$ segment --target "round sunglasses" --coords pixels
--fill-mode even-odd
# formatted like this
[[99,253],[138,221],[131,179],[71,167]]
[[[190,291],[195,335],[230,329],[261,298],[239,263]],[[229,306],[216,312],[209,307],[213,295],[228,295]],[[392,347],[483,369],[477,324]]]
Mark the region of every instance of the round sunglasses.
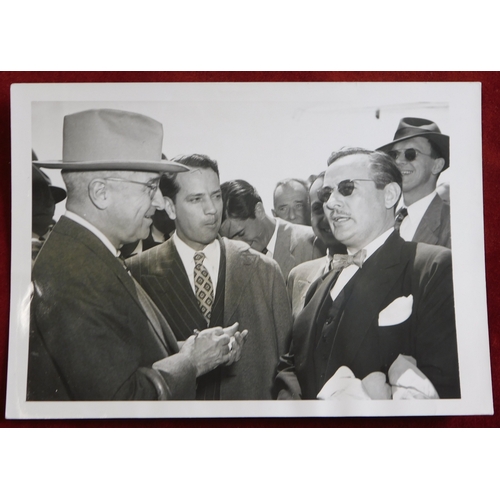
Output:
[[[341,195],[345,197],[349,196],[353,193],[355,186],[355,182],[360,181],[367,181],[376,182],[372,179],[353,179],[349,180],[344,180],[338,183],[337,190]],[[331,187],[325,186],[318,190],[317,194],[318,198],[322,203],[327,203],[334,190],[335,189]]]
[[387,152],[388,155],[395,160],[396,160],[400,157],[401,153],[404,153],[404,156],[407,161],[411,162],[415,160],[418,154],[430,157],[432,156],[429,154],[424,153],[414,148],[410,148],[403,151],[393,150]]

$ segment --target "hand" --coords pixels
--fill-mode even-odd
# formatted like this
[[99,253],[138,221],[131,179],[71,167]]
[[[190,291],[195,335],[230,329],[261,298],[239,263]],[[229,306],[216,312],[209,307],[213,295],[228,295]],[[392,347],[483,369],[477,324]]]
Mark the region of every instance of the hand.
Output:
[[[242,349],[246,339],[248,332],[245,328],[242,332],[236,331],[230,340],[229,347],[230,350],[229,355],[229,359],[226,363],[226,367],[238,361],[241,357]],[[236,322],[235,325],[239,325]]]
[[197,377],[209,372],[221,364],[226,362],[230,359],[229,352],[230,335],[221,326],[204,330],[198,334],[188,338],[181,347],[180,352],[188,355],[196,369],[197,373]]

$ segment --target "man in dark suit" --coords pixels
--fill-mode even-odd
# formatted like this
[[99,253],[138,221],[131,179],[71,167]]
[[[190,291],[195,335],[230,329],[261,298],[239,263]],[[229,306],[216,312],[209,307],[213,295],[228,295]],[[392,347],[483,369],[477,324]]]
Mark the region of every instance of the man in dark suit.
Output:
[[288,277],[287,286],[292,308],[293,317],[296,318],[299,312],[303,309],[306,294],[310,285],[319,278],[330,271],[332,260],[335,254],[345,254],[346,250],[345,246],[337,241],[333,234],[323,208],[323,203],[319,200],[318,191],[323,187],[323,183],[325,172],[321,172],[311,184],[309,194],[311,206],[311,225],[316,236],[324,244],[327,249],[327,255],[310,261],[304,262],[293,268]]
[[133,274],[148,293],[171,325],[179,341],[183,341],[190,336],[193,330],[213,325],[238,323],[249,332],[240,361],[228,367],[223,366],[199,380],[197,398],[213,400],[242,400],[271,399],[271,391],[279,356],[288,351],[291,326],[291,314],[284,281],[277,265],[273,260],[253,250],[243,243],[218,237],[223,208],[217,162],[202,154],[174,158],[177,163],[188,166],[191,171],[163,177],[160,186],[165,199],[167,214],[175,221],[176,231],[168,241],[127,261]]
[[254,187],[244,180],[227,181],[221,185],[222,195],[224,203],[223,220],[220,233],[227,238],[240,240],[249,244],[252,248],[273,258],[278,264],[286,281],[292,268],[303,262],[309,261],[325,255],[326,251],[322,242],[317,239],[311,227],[291,223],[278,218],[274,218],[266,214],[261,198]]
[[67,212],[55,226],[36,261],[32,273],[34,291],[31,312],[27,400],[117,400],[194,399],[196,379],[221,364],[235,362],[239,356],[244,336],[231,329],[213,328],[189,337],[180,349],[168,323],[145,292],[127,271],[119,257],[119,249],[125,244],[147,236],[154,210],[163,208],[164,202],[158,191],[160,173],[186,170],[185,166],[160,159],[163,133],[161,124],[145,116],[124,111],[97,109],[66,116],[64,122],[63,161],[36,162],[46,168],[60,168],[68,191]]
[[393,160],[384,153],[351,148],[332,154],[320,195],[336,238],[346,245],[349,256],[334,263],[330,274],[313,284],[306,298],[306,306],[294,322],[291,353],[283,358],[276,385],[279,398],[295,398],[314,399],[328,380],[343,366],[348,367],[359,380],[374,372],[386,373],[399,354],[412,356],[416,360],[417,366],[430,381],[441,398],[460,398],[460,391],[450,250],[439,246],[404,241],[394,229],[394,210],[401,193],[401,174]]
[[439,245],[451,248],[450,205],[438,194],[436,186],[440,174],[449,167],[449,136],[442,134],[439,128],[434,122],[425,119],[408,117],[401,120],[392,142],[377,149],[387,153],[394,159],[403,176],[403,194],[396,220],[401,236],[407,241],[415,241]]

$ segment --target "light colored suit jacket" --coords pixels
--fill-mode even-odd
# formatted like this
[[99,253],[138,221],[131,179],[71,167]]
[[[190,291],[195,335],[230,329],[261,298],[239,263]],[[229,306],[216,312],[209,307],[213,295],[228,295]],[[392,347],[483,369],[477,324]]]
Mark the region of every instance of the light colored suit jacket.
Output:
[[306,294],[311,284],[325,274],[325,270],[328,260],[327,256],[324,256],[317,259],[302,263],[292,269],[289,275],[287,283],[288,292],[291,303],[293,319],[294,317],[294,320],[303,308]]
[[438,195],[436,195],[426,211],[416,231],[412,241],[425,243],[443,246],[451,249],[451,234],[450,211],[450,205],[446,202]]
[[295,224],[276,218],[278,225],[278,229],[276,243],[273,257],[278,264],[286,281],[291,270],[301,263],[315,259],[325,255],[325,250],[318,245],[317,239],[311,227],[302,225]]
[[[248,335],[239,361],[228,367],[224,367],[220,388],[220,398],[226,400],[242,400],[271,399],[271,391],[279,356],[288,351],[291,332],[291,312],[284,280],[275,261],[251,249],[246,243],[220,238],[221,251],[225,253],[226,263],[224,288],[223,321],[218,326],[229,326],[238,321],[240,329],[248,329]],[[175,334],[179,331],[186,331],[186,327],[196,322],[200,312],[184,267],[172,239],[127,261],[133,274],[145,289],[172,326]],[[221,299],[217,292],[215,302]]]

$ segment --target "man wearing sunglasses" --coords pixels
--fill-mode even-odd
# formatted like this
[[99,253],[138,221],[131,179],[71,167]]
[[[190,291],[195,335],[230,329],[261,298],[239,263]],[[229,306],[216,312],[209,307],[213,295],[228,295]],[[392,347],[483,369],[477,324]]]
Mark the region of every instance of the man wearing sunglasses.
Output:
[[460,390],[452,279],[451,251],[441,246],[404,241],[394,229],[394,211],[401,194],[402,176],[394,161],[387,154],[356,148],[349,148],[332,154],[319,195],[336,239],[347,246],[348,256],[335,257],[331,272],[311,285],[305,300],[306,305],[294,322],[291,352],[282,358],[275,388],[278,398],[315,399],[325,385],[341,367],[348,367],[357,379],[362,380],[374,372],[388,375],[390,367],[401,354],[416,359],[417,367],[432,384],[440,398],[460,398]]
[[401,120],[392,142],[377,149],[387,153],[394,159],[403,177],[403,197],[396,219],[402,238],[408,241],[416,241],[444,246],[451,248],[450,206],[440,196],[436,190],[437,182],[441,173],[449,167],[449,137],[441,133],[439,127],[432,121],[420,118],[407,117]]

